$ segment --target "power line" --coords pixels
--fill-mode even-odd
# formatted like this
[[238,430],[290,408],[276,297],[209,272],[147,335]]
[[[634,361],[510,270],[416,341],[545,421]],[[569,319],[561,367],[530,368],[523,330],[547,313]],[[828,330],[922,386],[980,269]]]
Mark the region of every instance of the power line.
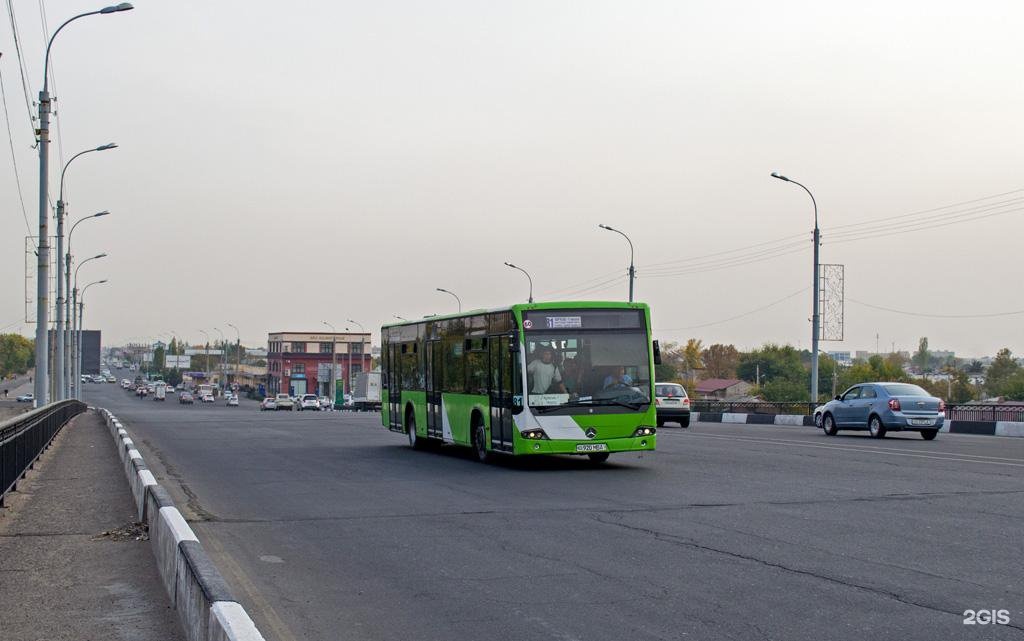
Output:
[[830,229],[842,229],[850,227],[857,226],[873,222],[884,221],[916,216],[916,215],[929,213],[980,202],[1014,194],[1024,192],[1024,188],[988,196],[934,208],[922,210],[901,215],[878,218],[865,221],[834,226]]
[[847,297],[846,300],[854,303],[860,305],[874,309],[911,316],[931,318],[950,319],[976,319],[1002,317],[1024,314],[1024,310],[1009,311],[981,314],[934,314],[896,309],[872,304]]
[[30,95],[27,78],[28,74],[21,50],[20,37],[18,31],[17,23],[13,7],[12,0],[7,0],[6,2],[14,40],[18,61],[19,70],[25,102],[30,124],[33,134],[35,140],[34,117],[32,112]]
[[[7,102],[6,99],[6,94],[3,83],[2,70],[0,70],[0,96],[2,100],[12,160],[12,165],[19,199],[23,216],[26,226],[28,236],[31,237],[33,232],[27,213],[20,181],[20,177],[14,145]],[[35,246],[34,240],[32,245]]]
[[[935,215],[920,219],[849,230],[844,232],[832,233],[829,229],[828,238],[833,239],[837,238],[841,239],[867,235],[875,235],[886,232],[900,230],[917,230],[973,220],[980,214],[984,214],[992,212],[1002,213],[1011,213],[1019,210],[1024,204],[1024,196],[1007,200],[950,212]],[[1003,212],[997,212],[1001,209],[1008,209]]]
[[768,304],[728,318],[712,322],[691,326],[675,328],[658,328],[653,331],[661,332],[682,331],[707,327],[722,324],[760,312],[775,306],[806,292],[811,287],[805,287],[799,290]]

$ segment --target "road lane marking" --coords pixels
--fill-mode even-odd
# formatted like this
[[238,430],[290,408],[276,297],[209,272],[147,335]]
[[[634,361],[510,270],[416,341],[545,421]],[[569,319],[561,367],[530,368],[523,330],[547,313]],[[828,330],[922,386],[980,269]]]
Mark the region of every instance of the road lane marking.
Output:
[[[778,439],[763,439],[747,437],[690,433],[688,437],[738,441],[753,443],[836,450],[850,452],[875,453],[890,456],[898,456],[929,459],[956,462],[967,462],[1016,467],[1024,467],[1024,462],[1005,462],[1005,460],[980,460],[969,458],[958,458],[964,455],[952,454],[948,456],[940,456],[889,451],[878,448],[866,448],[854,446],[848,447],[825,445]],[[1020,459],[1006,459],[1009,460],[1020,461]]]

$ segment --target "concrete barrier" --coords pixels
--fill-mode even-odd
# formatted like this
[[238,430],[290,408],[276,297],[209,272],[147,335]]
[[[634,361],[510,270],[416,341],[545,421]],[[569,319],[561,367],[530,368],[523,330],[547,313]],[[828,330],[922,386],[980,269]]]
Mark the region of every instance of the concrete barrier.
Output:
[[235,601],[227,584],[215,567],[198,541],[183,541],[179,544],[176,573],[176,609],[189,638],[205,640],[209,638],[210,615],[213,604],[222,601]]
[[208,641],[263,641],[263,637],[259,632],[254,623],[241,605],[236,602],[222,602],[213,603],[211,610]]
[[150,534],[151,546],[156,557],[158,569],[168,594],[171,598],[172,604],[176,606],[176,586],[179,545],[182,541],[199,541],[176,507],[163,507],[158,511],[155,523],[150,525]]
[[109,428],[127,477],[140,521],[148,524],[151,545],[162,582],[181,620],[189,641],[265,641],[253,621],[232,595],[229,587],[202,547],[193,531],[175,506],[167,490],[159,484],[121,422],[107,410],[99,409],[100,414]]

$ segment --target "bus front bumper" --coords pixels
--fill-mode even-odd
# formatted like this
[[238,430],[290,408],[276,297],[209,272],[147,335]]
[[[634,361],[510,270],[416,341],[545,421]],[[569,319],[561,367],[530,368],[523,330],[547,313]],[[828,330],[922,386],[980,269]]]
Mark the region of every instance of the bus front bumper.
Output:
[[648,436],[593,440],[528,440],[524,439],[517,444],[516,454],[557,454],[584,455],[602,452],[610,453],[636,451],[653,451],[656,446],[656,434]]

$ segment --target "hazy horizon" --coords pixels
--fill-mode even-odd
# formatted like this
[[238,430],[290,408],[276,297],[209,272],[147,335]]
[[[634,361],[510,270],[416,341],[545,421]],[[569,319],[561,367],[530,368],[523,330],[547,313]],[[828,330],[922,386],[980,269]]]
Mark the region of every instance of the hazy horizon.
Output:
[[[867,2],[849,8],[817,3],[546,3],[347,3],[286,6],[260,2],[142,3],[134,11],[79,20],[56,38],[52,58],[60,136],[51,128],[51,195],[56,202],[62,157],[114,140],[121,148],[75,160],[66,183],[70,222],[104,208],[113,215],[80,225],[74,236],[76,256],[110,253],[82,268],[81,282],[110,279],[88,293],[85,327],[102,330],[105,346],[172,333],[194,344],[237,324],[244,345],[263,346],[270,332],[364,326],[377,343],[382,322],[454,311],[455,300],[435,288],[455,290],[465,309],[496,307],[527,299],[527,278],[502,264],[508,260],[531,271],[537,300],[624,300],[629,250],[624,238],[596,227],[608,224],[629,233],[636,250],[636,299],[651,304],[657,339],[732,344],[744,350],[772,342],[810,348],[812,205],[804,190],[768,176],[775,170],[807,185],[818,201],[823,262],[845,264],[845,341],[821,343],[822,351],[871,351],[916,350],[919,337],[967,358],[994,355],[1002,346],[1024,355],[1021,304],[1003,292],[1024,277],[1019,255],[1024,199],[1020,144],[1024,87],[1019,78],[1021,6],[1017,3]],[[0,162],[0,191],[6,232],[0,241],[7,277],[0,282],[0,327],[31,336],[35,327],[24,324],[24,238],[27,234],[9,149]],[[38,166],[9,21],[5,23],[0,66],[29,230],[37,229]],[[32,101],[41,83],[44,37],[37,5],[14,5]],[[70,16],[99,6],[77,0],[47,6],[49,33]]]

